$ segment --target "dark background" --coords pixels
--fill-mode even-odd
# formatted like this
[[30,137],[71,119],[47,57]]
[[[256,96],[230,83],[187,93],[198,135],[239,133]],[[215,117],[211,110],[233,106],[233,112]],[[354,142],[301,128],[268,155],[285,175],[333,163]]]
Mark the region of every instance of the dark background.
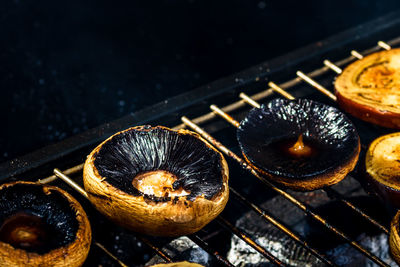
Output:
[[400,8],[399,0],[299,1],[277,0],[255,1],[172,1],[97,1],[3,0],[0,4],[0,81],[1,95],[0,100],[2,129],[0,139],[0,161],[13,158],[86,130],[217,79],[368,21]]

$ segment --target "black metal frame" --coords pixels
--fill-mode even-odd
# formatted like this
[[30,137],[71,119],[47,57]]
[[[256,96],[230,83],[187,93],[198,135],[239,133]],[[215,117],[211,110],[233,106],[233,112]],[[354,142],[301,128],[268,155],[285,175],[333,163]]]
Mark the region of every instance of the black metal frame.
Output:
[[[178,125],[176,128],[184,127],[184,124],[179,124],[181,115],[195,116],[206,113],[209,104],[213,103],[228,104],[237,98],[238,91],[247,86],[248,92],[258,92],[261,85],[272,75],[279,78],[279,73],[283,71],[287,72],[305,64],[313,71],[321,62],[321,58],[331,53],[345,57],[342,51],[349,51],[348,47],[353,48],[360,48],[371,47],[376,40],[373,36],[377,34],[381,38],[388,36],[399,36],[399,32],[393,34],[393,29],[400,25],[400,12],[396,12],[377,20],[347,31],[336,36],[298,50],[285,56],[277,58],[179,96],[173,98],[117,120],[98,127],[76,136],[69,138],[64,141],[0,165],[0,182],[19,175],[29,178],[35,176],[37,180],[37,174],[48,173],[49,168],[60,167],[59,161],[67,157],[73,157],[75,153],[87,150],[94,145],[117,131],[121,130],[133,125],[155,123],[169,126]],[[311,209],[286,192],[267,181],[241,159],[227,149],[226,154],[238,162],[269,187],[286,198],[306,213],[323,224],[330,230],[343,238],[361,252],[381,266],[386,266],[381,260],[363,249],[359,244],[353,241],[340,231],[331,225]],[[230,188],[235,198],[263,217],[267,221],[272,223],[328,265],[336,265],[323,255],[305,243],[303,239],[298,237],[279,223],[274,223],[275,219],[257,206],[249,201],[235,190]],[[278,265],[286,265],[259,245],[242,231],[220,216],[216,221],[244,240],[266,258]],[[232,265],[216,251],[210,248],[206,242],[196,235],[191,235],[191,239],[206,251],[215,256],[220,263],[227,266]],[[198,118],[198,122],[213,122],[205,127],[211,133],[227,126],[211,119],[216,116],[210,112],[207,119]],[[145,238],[139,236],[140,240],[148,245],[165,260],[170,261],[170,257],[164,253]],[[347,206],[371,221],[368,215],[348,201]],[[323,76],[327,71],[326,66],[311,72],[311,76]],[[328,195],[346,201],[340,194],[331,189],[327,189]],[[244,102],[235,102],[235,113],[246,108]],[[209,141],[224,152],[224,147],[211,137]],[[308,94],[307,90],[296,90],[296,96],[303,96]],[[69,171],[63,172],[55,171],[56,176],[61,178]],[[301,82],[300,78],[293,78],[293,86]],[[271,96],[271,91],[265,91],[263,97]],[[386,228],[375,222],[375,224],[387,233]],[[351,60],[348,56],[347,59],[338,62],[344,64]],[[80,172],[80,166],[70,173]],[[202,134],[201,128],[191,127]],[[367,51],[374,51],[379,48],[375,46]],[[400,43],[400,39],[396,38],[395,43]],[[69,161],[65,166],[71,166]],[[207,139],[207,132],[203,136]],[[81,162],[81,157],[76,161]]]

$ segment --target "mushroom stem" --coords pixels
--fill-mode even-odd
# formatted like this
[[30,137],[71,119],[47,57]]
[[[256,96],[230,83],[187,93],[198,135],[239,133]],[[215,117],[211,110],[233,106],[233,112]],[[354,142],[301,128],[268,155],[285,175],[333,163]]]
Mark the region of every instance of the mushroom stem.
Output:
[[288,149],[290,154],[297,157],[302,157],[311,155],[312,152],[311,147],[308,146],[304,144],[303,140],[303,136],[304,135],[300,134],[296,142],[293,146]]
[[147,172],[140,174],[133,179],[132,184],[133,186],[143,193],[149,195],[153,195],[157,197],[165,197],[186,196],[190,194],[190,192],[186,191],[182,188],[174,189],[174,182],[178,179],[175,175],[169,172],[165,171],[157,170],[159,171],[153,171]]

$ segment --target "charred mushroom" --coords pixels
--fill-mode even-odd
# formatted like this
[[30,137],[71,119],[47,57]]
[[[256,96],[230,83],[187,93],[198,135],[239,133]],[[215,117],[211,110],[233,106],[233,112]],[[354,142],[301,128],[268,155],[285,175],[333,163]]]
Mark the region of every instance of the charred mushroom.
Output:
[[354,62],[346,68],[335,81],[335,86],[338,103],[345,111],[358,118],[384,127],[400,129],[400,49],[393,49],[391,50],[374,53]]
[[334,184],[342,180],[356,165],[360,149],[359,137],[353,124],[345,115],[335,108],[308,99],[298,99],[293,101],[284,99],[274,99],[266,105],[251,110],[248,115],[241,123],[236,134],[244,156],[248,163],[275,182],[296,190],[304,191],[317,189]]
[[95,148],[88,157],[84,166],[84,185],[90,200],[98,210],[117,223],[138,232],[159,236],[174,236],[188,234],[198,231],[217,216],[224,208],[227,202],[229,193],[228,182],[228,169],[227,164],[221,153],[210,145],[198,135],[186,130],[175,131],[164,127],[138,126],[115,134]]
[[91,229],[87,216],[80,204],[70,195],[57,187],[41,185],[29,182],[15,182],[0,185],[0,266],[81,266],[87,257],[91,242]]
[[372,188],[383,201],[397,208],[400,208],[400,132],[397,132],[379,137],[371,143],[366,154],[365,163],[365,169],[367,174],[366,178],[372,186]]
[[400,264],[400,236],[399,225],[400,211],[398,211],[391,223],[390,233],[389,240],[390,251],[395,261],[399,264]]

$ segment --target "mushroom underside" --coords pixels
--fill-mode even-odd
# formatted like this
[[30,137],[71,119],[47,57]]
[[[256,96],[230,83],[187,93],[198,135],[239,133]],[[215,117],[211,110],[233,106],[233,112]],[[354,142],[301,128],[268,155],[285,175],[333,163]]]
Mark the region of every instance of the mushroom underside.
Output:
[[[219,193],[223,187],[222,168],[219,155],[202,141],[191,134],[182,134],[175,131],[167,130],[163,127],[157,127],[143,126],[124,131],[114,136],[103,144],[94,156],[94,165],[100,177],[104,177],[106,182],[119,189],[134,196],[142,196],[157,202],[170,201],[174,195],[185,196],[188,200],[192,200],[201,195],[210,200]],[[143,189],[148,187],[140,185],[153,183],[157,181],[165,184],[165,193]],[[178,190],[183,194],[175,194]]]
[[[299,99],[292,101],[284,99],[274,99],[266,105],[262,105],[259,109],[252,109],[247,116],[241,123],[237,133],[237,137],[243,153],[250,162],[267,173],[291,179],[307,179],[315,176],[333,171],[349,163],[358,152],[359,138],[355,128],[352,123],[345,115],[335,108],[313,101],[305,99]],[[307,153],[293,154],[293,146],[298,143],[300,136],[303,143],[303,148],[307,148]]]

